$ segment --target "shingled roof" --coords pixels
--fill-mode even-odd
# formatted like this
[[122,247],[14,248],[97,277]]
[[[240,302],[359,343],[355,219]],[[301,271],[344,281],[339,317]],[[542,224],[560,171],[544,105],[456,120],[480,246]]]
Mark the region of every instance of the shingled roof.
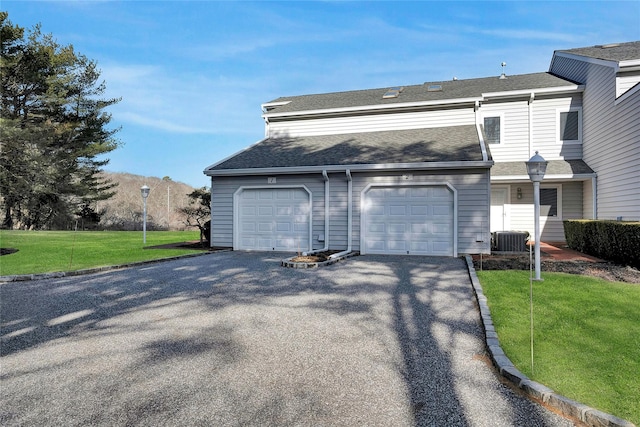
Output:
[[558,50],[556,53],[560,52],[582,56],[597,59],[609,61],[621,62],[633,60],[640,60],[640,41],[632,41],[634,42],[616,43],[605,45],[598,45],[589,47],[577,48],[566,50]]
[[[508,75],[506,79],[501,79],[497,76],[472,79],[429,82],[418,85],[404,86],[398,97],[384,99],[383,96],[389,88],[384,88],[284,97],[278,98],[265,104],[270,105],[265,116],[269,116],[274,114],[354,107],[390,105],[405,103],[452,100],[457,99],[480,98],[483,94],[515,91],[565,87],[576,84],[546,72],[520,75]],[[429,86],[439,85],[442,90],[434,91],[428,91]],[[282,105],[272,104],[287,103]]]
[[484,161],[475,125],[423,129],[402,130],[315,136],[294,137],[284,136],[267,138],[232,157],[211,167],[205,171],[214,174],[218,171],[277,168],[391,164],[442,162]]
[[[595,176],[595,172],[582,160],[552,160],[547,163],[546,176],[559,175],[567,176],[582,175],[591,175]],[[528,175],[525,162],[505,162],[495,163],[491,170],[491,178],[502,177],[527,177],[528,181]]]

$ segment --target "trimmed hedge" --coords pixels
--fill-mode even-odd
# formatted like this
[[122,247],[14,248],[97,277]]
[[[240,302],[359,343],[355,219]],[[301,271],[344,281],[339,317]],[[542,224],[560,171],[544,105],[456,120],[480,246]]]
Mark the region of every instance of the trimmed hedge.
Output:
[[619,264],[632,266],[640,269],[640,222],[627,222],[592,220],[564,220],[564,227],[565,235],[568,246],[572,249]]

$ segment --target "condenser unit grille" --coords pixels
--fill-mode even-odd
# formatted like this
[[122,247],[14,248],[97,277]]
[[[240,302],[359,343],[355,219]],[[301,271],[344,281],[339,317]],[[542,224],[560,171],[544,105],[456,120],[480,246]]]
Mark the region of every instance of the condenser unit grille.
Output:
[[503,252],[522,252],[526,251],[526,244],[529,234],[528,232],[508,231],[501,231],[492,233],[493,250]]

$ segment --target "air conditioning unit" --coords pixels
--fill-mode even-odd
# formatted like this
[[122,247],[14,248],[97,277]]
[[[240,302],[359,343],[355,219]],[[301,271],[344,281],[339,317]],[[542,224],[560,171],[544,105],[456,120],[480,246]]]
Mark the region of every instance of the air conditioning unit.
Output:
[[529,237],[529,233],[525,231],[524,232],[516,231],[499,231],[492,233],[492,250],[502,252],[525,252],[527,247],[526,244]]

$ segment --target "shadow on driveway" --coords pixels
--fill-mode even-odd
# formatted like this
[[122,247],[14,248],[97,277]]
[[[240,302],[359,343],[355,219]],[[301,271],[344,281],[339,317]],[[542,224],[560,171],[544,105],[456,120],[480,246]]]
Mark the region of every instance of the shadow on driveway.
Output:
[[0,423],[4,425],[92,424],[97,425],[457,425],[523,426],[572,425],[503,387],[486,361],[480,322],[463,260],[450,258],[364,256],[316,270],[285,269],[278,265],[282,254],[227,252],[89,276],[0,284],[2,379]]

